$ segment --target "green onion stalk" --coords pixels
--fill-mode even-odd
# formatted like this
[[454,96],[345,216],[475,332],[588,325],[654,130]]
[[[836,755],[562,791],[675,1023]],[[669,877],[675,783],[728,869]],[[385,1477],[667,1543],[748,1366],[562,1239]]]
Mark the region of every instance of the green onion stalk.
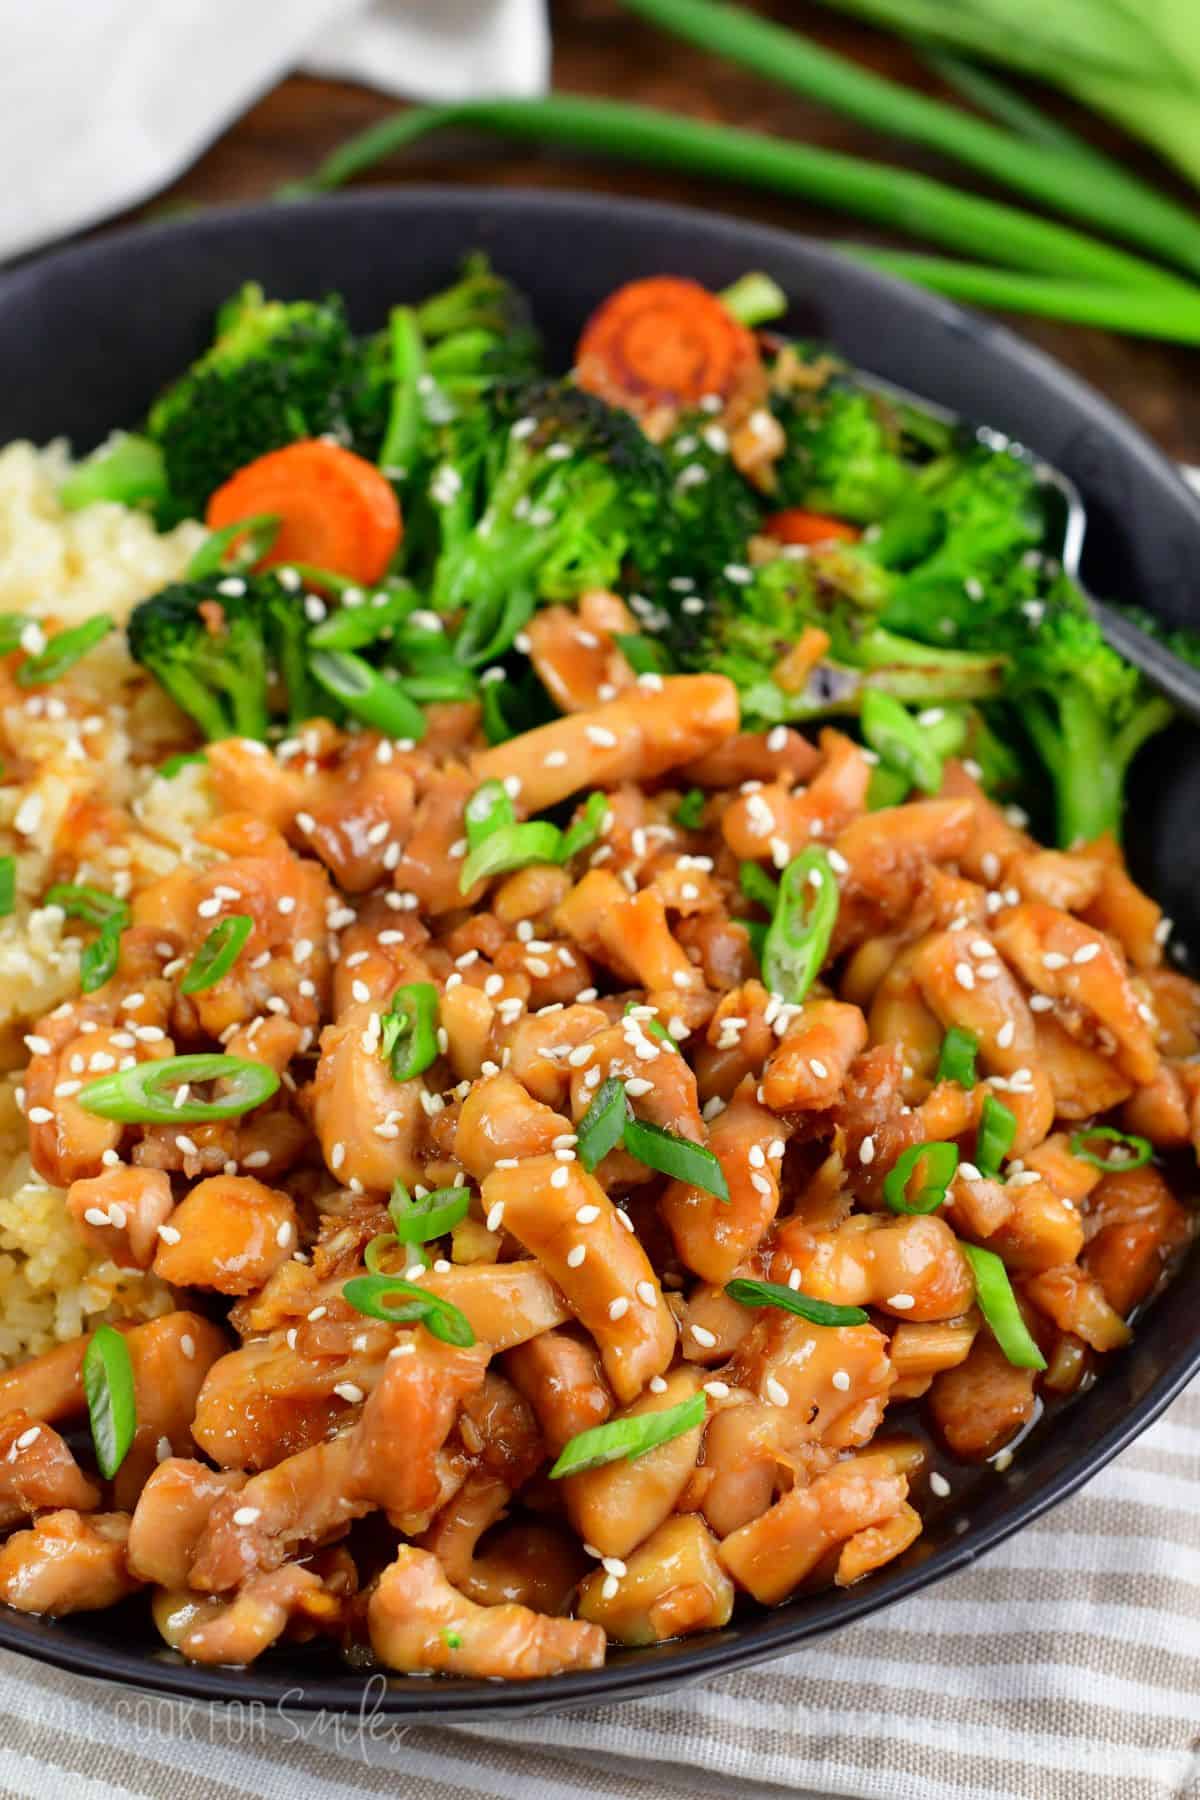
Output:
[[1186,208],[1164,197],[1098,152],[1085,155],[1016,137],[1013,132],[875,74],[791,30],[722,0],[623,0],[629,9],[651,22],[883,132],[930,147],[1062,213],[1136,244],[1162,258],[1200,274],[1200,223]]
[[294,199],[335,189],[438,129],[469,125],[522,141],[546,142],[648,164],[740,181],[821,202],[977,257],[1103,287],[1153,288],[1157,294],[1179,293],[1182,284],[1165,270],[1080,232],[914,173],[733,127],[697,121],[622,102],[571,95],[553,95],[537,100],[483,100],[414,108],[384,120],[348,141],[324,160],[307,180],[284,188],[280,197]]

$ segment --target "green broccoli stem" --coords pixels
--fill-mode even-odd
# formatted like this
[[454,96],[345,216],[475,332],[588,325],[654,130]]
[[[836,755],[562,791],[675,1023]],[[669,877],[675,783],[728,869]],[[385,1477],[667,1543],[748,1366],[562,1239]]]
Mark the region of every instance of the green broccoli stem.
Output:
[[778,283],[765,273],[752,271],[745,274],[718,294],[718,298],[729,312],[741,323],[751,329],[784,316],[788,308],[787,297]]
[[1021,718],[1054,785],[1057,840],[1063,848],[1093,840],[1107,831],[1120,839],[1125,779],[1131,761],[1145,742],[1168,724],[1174,713],[1169,701],[1152,694],[1116,734],[1111,733],[1102,711],[1082,686],[1064,683],[1052,701],[1031,695],[1021,702]]
[[131,433],[118,433],[72,469],[59,488],[59,502],[66,511],[74,511],[98,502],[113,502],[130,506],[148,502],[156,504],[167,497],[167,484],[163,454],[157,445],[145,438]]
[[437,129],[457,125],[475,126],[523,141],[548,142],[638,162],[742,181],[842,208],[912,235],[996,261],[1112,287],[1151,288],[1158,294],[1179,292],[1185,284],[1165,270],[1077,231],[911,172],[733,127],[697,121],[622,102],[555,93],[541,100],[483,100],[413,108],[379,122],[332,152],[306,181],[285,186],[279,197],[289,199],[334,189]]

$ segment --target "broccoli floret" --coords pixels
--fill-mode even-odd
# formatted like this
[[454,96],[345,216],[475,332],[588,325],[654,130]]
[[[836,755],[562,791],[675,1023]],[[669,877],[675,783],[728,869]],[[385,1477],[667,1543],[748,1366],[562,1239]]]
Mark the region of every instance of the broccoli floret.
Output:
[[264,740],[271,725],[274,699],[281,683],[286,687],[287,717],[291,723],[330,709],[326,701],[317,702],[307,667],[307,626],[298,597],[271,575],[174,583],[136,606],[129,620],[128,637],[131,656],[150,671],[181,708],[192,717],[209,740],[235,735]]
[[665,505],[667,485],[663,460],[630,417],[566,383],[549,381],[498,390],[490,417],[454,422],[445,437],[450,455],[433,470],[429,490],[442,515],[441,546],[432,580],[432,602],[440,613],[454,613],[469,603],[481,607],[515,588],[527,587],[543,599],[566,599],[615,582],[628,555],[640,562],[640,547],[651,544]]
[[914,471],[902,456],[901,429],[884,402],[840,375],[832,375],[819,386],[794,386],[772,396],[772,409],[786,436],[787,448],[776,465],[779,505],[804,507],[855,523],[870,524],[879,521],[913,490]]
[[922,472],[910,497],[882,524],[869,552],[896,575],[883,618],[890,627],[932,642],[965,645],[974,643],[981,607],[985,616],[1000,606],[1010,612],[1037,593],[1046,521],[1037,474],[1024,459],[975,444],[963,455],[940,459]]
[[[533,380],[541,370],[541,344],[526,297],[492,270],[485,255],[477,253],[465,259],[461,276],[453,285],[416,306],[395,308],[387,328],[362,342],[360,375],[351,393],[348,410],[354,443],[361,453],[396,469],[396,480],[419,481],[428,469],[423,452],[428,428],[445,422],[455,411],[488,394],[498,383]],[[397,431],[398,415],[409,414],[410,428]],[[397,460],[397,443],[404,441],[403,462]]]
[[[677,646],[683,665],[723,673],[741,690],[743,719],[760,724],[857,713],[864,693],[874,688],[905,702],[928,704],[993,697],[1003,687],[1004,656],[936,648],[888,630],[879,623],[878,609],[886,593],[886,577],[853,551],[820,549],[801,559],[782,557],[757,568],[749,582],[727,583],[711,596],[693,637]],[[779,665],[810,626],[827,633],[831,645],[800,689],[781,685]]]
[[1125,778],[1138,749],[1173,718],[1173,706],[1149,686],[1139,672],[1107,645],[1078,588],[1062,576],[1026,618],[1026,641],[1013,656],[1007,690],[1016,717],[1028,734],[1053,784],[1058,841],[1065,846],[1092,839],[1107,831],[1119,836]]
[[263,454],[301,438],[330,434],[346,440],[351,436],[352,397],[362,379],[362,355],[351,332],[338,296],[317,302],[267,300],[258,284],[250,283],[220,310],[216,342],[153,405],[145,429],[164,454],[169,489],[179,516],[201,513],[210,495],[239,468]]
[[686,416],[661,446],[669,488],[665,509],[659,514],[652,540],[639,543],[637,583],[674,612],[689,590],[703,590],[722,577],[727,566],[744,564],[748,540],[760,529],[765,509],[763,499],[753,490],[732,461],[724,428],[703,414]]

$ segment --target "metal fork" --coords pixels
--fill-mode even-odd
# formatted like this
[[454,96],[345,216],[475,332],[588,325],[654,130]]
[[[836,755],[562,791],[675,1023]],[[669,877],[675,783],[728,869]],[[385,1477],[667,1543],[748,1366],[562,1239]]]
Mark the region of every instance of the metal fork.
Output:
[[[989,447],[1019,457],[1031,467],[1042,486],[1053,490],[1062,502],[1063,524],[1059,559],[1066,575],[1080,587],[1106,640],[1193,722],[1200,725],[1200,670],[1192,667],[1112,606],[1096,598],[1079,574],[1088,522],[1084,501],[1074,480],[1023,445],[988,426],[970,426],[961,414],[880,377],[859,372],[856,377],[864,386],[948,426],[972,431],[976,439]],[[1190,480],[1197,472],[1184,471]]]

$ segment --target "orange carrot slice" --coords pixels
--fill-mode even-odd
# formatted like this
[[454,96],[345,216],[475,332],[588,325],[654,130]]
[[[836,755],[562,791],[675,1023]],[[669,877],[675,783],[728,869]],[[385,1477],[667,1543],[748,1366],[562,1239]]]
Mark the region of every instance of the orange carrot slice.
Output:
[[815,545],[834,541],[857,542],[862,535],[858,528],[836,518],[800,508],[789,508],[773,514],[764,522],[763,530],[766,535],[784,544],[797,545]]
[[304,563],[331,570],[367,586],[383,578],[404,532],[400,508],[391,484],[372,464],[347,449],[321,439],[302,440],[262,456],[238,471],[210,497],[206,515],[209,528],[219,529],[260,513],[275,514],[281,521],[275,543],[257,567]]
[[762,387],[762,366],[754,335],[734,318],[718,298],[695,281],[663,275],[633,282],[616,290],[588,320],[576,351],[576,376],[581,387],[640,416],[660,407],[684,408],[698,405],[706,396],[717,395],[723,404],[746,390]]

